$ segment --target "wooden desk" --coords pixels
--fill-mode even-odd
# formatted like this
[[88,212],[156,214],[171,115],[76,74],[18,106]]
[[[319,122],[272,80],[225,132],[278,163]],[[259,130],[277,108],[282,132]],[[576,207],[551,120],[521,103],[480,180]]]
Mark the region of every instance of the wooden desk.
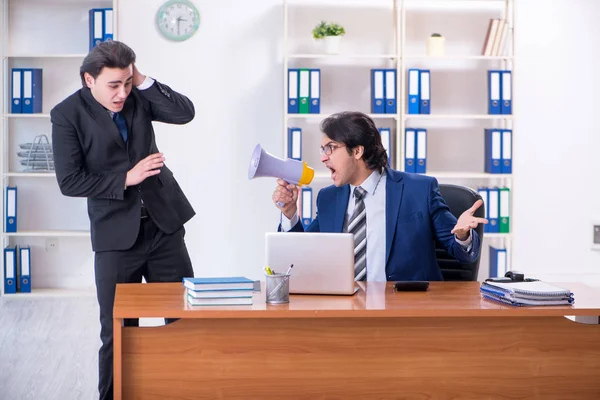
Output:
[[[431,282],[429,292],[395,293],[391,284],[369,283],[352,297],[328,296],[291,296],[289,305],[266,305],[264,291],[255,294],[253,306],[194,308],[185,304],[183,285],[178,283],[117,285],[114,310],[114,375],[115,399],[202,399],[375,398],[498,398],[523,399],[528,398],[600,399],[600,326],[576,323],[563,316],[600,316],[600,291],[580,284],[567,284],[576,295],[573,307],[516,308],[481,299],[478,282]],[[122,318],[165,317],[182,319],[169,325],[156,327],[122,327]]]

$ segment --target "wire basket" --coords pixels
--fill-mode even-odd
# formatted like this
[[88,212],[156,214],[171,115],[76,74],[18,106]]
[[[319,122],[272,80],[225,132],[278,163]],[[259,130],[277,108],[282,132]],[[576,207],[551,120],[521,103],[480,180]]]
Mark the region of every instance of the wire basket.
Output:
[[24,172],[29,172],[54,171],[54,164],[52,147],[48,139],[47,135],[36,135],[32,143],[24,143],[19,145],[20,150],[17,154],[20,158],[20,164],[25,167]]

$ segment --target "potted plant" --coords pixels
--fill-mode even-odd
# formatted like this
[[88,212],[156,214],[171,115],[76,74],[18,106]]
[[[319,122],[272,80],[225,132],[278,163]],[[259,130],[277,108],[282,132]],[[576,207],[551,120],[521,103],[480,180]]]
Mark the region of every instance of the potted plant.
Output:
[[432,33],[431,37],[427,38],[426,48],[426,52],[428,56],[444,56],[444,50],[445,38],[441,34],[437,33]]
[[319,24],[314,27],[312,33],[314,38],[320,41],[323,41],[325,48],[325,52],[328,54],[339,54],[339,48],[342,36],[346,33],[344,27],[336,23],[329,23],[325,21],[321,21]]

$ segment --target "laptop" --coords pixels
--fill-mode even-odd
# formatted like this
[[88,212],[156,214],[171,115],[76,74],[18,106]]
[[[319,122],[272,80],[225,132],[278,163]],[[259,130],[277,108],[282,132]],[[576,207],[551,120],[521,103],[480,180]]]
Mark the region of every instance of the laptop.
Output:
[[265,242],[266,264],[277,273],[285,273],[291,264],[294,264],[290,276],[290,294],[309,294],[352,295],[359,289],[354,280],[354,236],[350,233],[320,233],[298,232],[265,233]]

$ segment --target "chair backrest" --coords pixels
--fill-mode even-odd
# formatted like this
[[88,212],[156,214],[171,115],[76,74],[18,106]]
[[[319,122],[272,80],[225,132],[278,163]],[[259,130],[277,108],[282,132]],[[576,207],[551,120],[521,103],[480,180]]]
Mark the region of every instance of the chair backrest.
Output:
[[[467,264],[462,264],[449,255],[437,242],[436,245],[436,257],[443,276],[444,280],[449,281],[476,281],[478,276],[481,251],[478,257],[473,263]],[[449,207],[452,214],[457,218],[465,211],[471,207],[481,196],[475,191],[465,186],[449,184],[440,184],[439,187],[441,195]],[[483,205],[476,210],[474,216],[484,218],[485,216],[485,205]],[[479,224],[475,229],[483,244],[483,225]]]

